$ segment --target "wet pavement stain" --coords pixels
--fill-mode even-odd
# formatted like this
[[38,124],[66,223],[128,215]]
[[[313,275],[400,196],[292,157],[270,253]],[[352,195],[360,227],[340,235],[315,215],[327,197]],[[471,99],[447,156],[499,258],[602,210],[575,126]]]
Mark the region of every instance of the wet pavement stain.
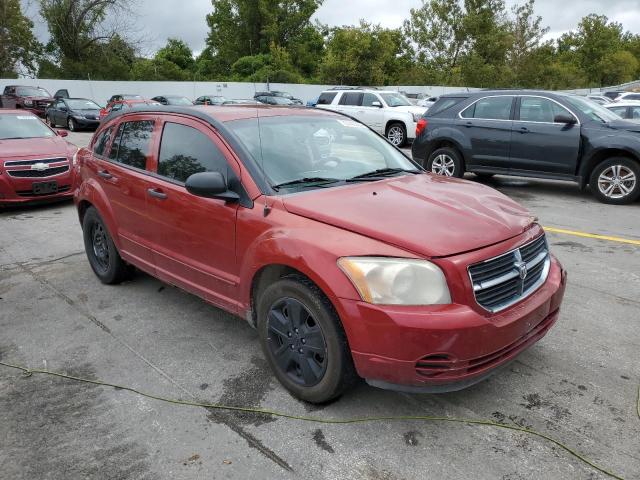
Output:
[[409,431],[405,433],[404,433],[403,437],[406,445],[414,447],[419,445],[419,441],[418,438],[423,436],[420,432],[416,431]]
[[328,443],[322,430],[318,429],[313,432],[313,439],[317,446],[326,451],[330,453],[336,453],[332,446]]

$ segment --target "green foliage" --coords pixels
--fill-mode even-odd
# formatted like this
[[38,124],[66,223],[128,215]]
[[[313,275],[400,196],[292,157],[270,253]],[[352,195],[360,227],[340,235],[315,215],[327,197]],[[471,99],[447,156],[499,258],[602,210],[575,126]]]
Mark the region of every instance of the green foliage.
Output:
[[23,15],[19,0],[0,0],[0,78],[16,77],[20,71],[30,74],[34,73],[36,69],[36,59],[42,47],[33,34],[33,22]]

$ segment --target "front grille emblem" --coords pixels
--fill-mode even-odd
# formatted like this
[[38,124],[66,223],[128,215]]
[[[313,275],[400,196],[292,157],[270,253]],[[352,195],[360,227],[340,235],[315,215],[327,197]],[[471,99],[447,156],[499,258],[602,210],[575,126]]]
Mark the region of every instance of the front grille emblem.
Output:
[[31,166],[31,170],[33,170],[41,172],[47,170],[49,167],[49,165],[45,163],[41,162],[39,163],[34,164]]
[[520,261],[515,263],[515,267],[517,270],[519,274],[519,276],[521,280],[525,280],[527,276],[528,272],[527,271],[527,266],[526,262],[525,262]]

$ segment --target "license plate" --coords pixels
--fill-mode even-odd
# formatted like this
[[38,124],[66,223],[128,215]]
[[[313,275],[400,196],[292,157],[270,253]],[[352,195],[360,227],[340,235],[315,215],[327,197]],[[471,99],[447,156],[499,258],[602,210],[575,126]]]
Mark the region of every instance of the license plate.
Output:
[[47,182],[33,183],[32,186],[33,193],[37,195],[42,195],[46,194],[57,193],[58,189],[57,181],[50,181],[52,182]]

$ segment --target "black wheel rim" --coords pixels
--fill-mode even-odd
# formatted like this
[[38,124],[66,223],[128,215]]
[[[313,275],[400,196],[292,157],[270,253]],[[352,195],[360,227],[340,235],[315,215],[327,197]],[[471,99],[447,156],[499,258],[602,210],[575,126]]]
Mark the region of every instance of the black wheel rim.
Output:
[[327,368],[327,345],[320,326],[302,303],[292,298],[283,298],[274,303],[268,313],[267,323],[269,348],[277,367],[293,381],[298,384],[309,388],[319,383],[323,378]]
[[102,271],[107,271],[109,264],[109,252],[107,238],[107,234],[102,224],[97,222],[92,227],[91,235],[93,252],[95,260]]

